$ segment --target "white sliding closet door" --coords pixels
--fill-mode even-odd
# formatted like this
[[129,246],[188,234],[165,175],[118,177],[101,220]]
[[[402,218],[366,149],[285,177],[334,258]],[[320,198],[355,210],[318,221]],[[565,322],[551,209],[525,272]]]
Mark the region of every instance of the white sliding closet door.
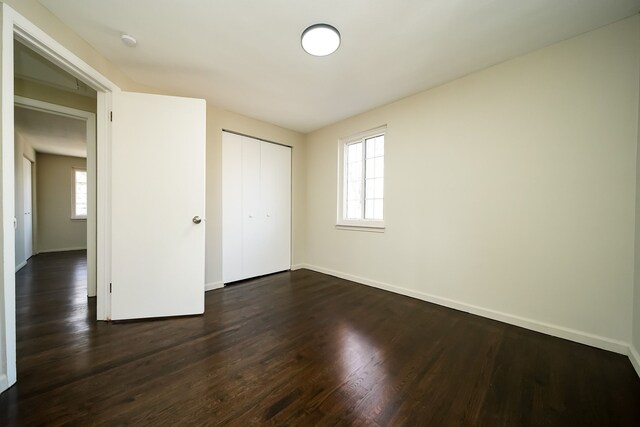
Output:
[[260,178],[261,190],[261,204],[263,211],[262,238],[264,242],[260,258],[263,271],[275,272],[289,269],[291,264],[290,260],[291,230],[291,148],[269,143],[261,143],[261,174]]
[[242,180],[243,230],[241,238],[242,244],[242,278],[258,276],[264,274],[265,266],[260,256],[267,251],[267,243],[263,236],[264,215],[260,200],[261,190],[261,141],[246,137],[242,137]]
[[243,277],[242,268],[242,254],[243,244],[242,240],[243,224],[242,207],[243,203],[242,158],[242,137],[232,133],[223,132],[222,157],[222,175],[223,193],[222,197],[223,225],[222,235],[223,253],[223,282],[230,282],[239,280]]
[[223,279],[225,283],[290,269],[291,233],[291,148],[223,131]]

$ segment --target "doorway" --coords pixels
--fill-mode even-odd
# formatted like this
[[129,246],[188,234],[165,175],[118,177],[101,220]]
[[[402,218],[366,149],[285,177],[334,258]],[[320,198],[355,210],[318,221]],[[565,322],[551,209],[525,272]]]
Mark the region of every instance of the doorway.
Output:
[[[24,156],[33,168],[33,204],[32,215],[16,216],[15,242],[16,256],[16,271],[23,267],[30,255],[22,256],[28,249],[22,242],[29,239],[27,219],[31,219],[33,226],[32,240],[35,244],[30,254],[76,250],[86,250],[88,271],[86,295],[93,298],[97,295],[96,254],[96,209],[95,162],[91,155],[96,152],[95,113],[84,111],[19,96],[15,96],[15,157]],[[17,213],[27,207],[26,164],[16,161],[15,201]],[[67,100],[71,95],[65,94]]]
[[[2,46],[0,53],[2,71],[0,85],[2,100],[0,115],[2,138],[2,218],[0,230],[2,241],[3,278],[0,282],[0,326],[4,329],[0,335],[0,391],[16,382],[15,237],[13,222],[15,217],[14,188],[14,125],[13,46],[14,38],[97,91],[96,125],[97,141],[94,154],[88,151],[88,158],[96,162],[96,236],[97,302],[96,313],[97,320],[124,319],[200,314],[204,311],[205,186],[206,101],[199,99],[127,92],[123,91],[4,3],[0,3],[2,14]],[[150,175],[141,170],[139,166],[150,162],[158,173]],[[137,238],[135,233],[143,233],[146,237]],[[175,145],[176,140],[188,142]],[[150,255],[149,248],[158,253]]]
[[16,362],[15,255],[15,234],[14,227],[15,211],[14,188],[15,175],[14,154],[14,40],[18,41],[80,80],[97,92],[95,122],[96,143],[89,155],[95,164],[93,181],[96,186],[96,211],[102,215],[96,215],[95,234],[95,262],[97,298],[96,316],[98,320],[106,320],[108,311],[109,242],[106,237],[109,233],[108,187],[110,166],[108,161],[110,133],[108,122],[112,92],[119,91],[118,87],[6,4],[0,3],[2,25],[0,33],[2,37],[0,50],[2,83],[1,92],[2,99],[0,119],[1,123],[0,130],[2,137],[2,200],[0,236],[2,236],[2,278],[0,282],[0,363],[0,392],[17,381]]

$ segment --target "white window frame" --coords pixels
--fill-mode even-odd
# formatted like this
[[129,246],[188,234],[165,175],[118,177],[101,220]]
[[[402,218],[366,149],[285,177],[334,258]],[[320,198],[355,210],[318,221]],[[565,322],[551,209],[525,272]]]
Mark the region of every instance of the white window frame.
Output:
[[71,220],[87,220],[87,215],[76,215],[76,172],[81,171],[87,173],[87,169],[79,167],[72,167],[71,182],[72,183],[71,188]]
[[[345,215],[344,211],[345,207],[346,182],[345,178],[346,166],[346,147],[351,144],[362,141],[364,151],[365,147],[365,140],[369,138],[381,135],[385,135],[385,159],[386,157],[386,132],[387,126],[386,125],[340,139],[338,143],[338,186],[337,215],[336,228],[340,229],[353,230],[384,232],[386,212],[381,220],[351,219],[345,219]],[[386,199],[386,167],[383,179],[384,196],[382,200]],[[363,168],[363,183],[365,177]],[[387,208],[383,208],[385,213]],[[363,204],[363,212],[365,208]]]

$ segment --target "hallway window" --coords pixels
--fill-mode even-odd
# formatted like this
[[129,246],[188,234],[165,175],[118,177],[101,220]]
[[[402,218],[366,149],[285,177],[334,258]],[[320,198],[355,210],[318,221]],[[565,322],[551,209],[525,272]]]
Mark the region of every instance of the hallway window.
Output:
[[86,219],[87,215],[87,207],[88,203],[87,196],[87,174],[86,169],[73,168],[72,171],[73,182],[72,183],[72,212],[71,219]]

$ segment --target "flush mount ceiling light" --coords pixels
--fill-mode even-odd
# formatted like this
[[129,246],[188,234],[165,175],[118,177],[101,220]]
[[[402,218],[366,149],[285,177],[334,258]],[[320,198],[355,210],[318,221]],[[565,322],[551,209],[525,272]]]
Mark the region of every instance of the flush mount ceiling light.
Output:
[[336,51],[340,45],[340,34],[337,29],[330,25],[326,24],[315,24],[305,29],[301,37],[302,48],[308,53],[314,56],[326,56]]
[[135,47],[137,44],[137,40],[132,35],[126,34],[122,34],[121,36],[121,40],[123,43],[124,44],[129,47]]

